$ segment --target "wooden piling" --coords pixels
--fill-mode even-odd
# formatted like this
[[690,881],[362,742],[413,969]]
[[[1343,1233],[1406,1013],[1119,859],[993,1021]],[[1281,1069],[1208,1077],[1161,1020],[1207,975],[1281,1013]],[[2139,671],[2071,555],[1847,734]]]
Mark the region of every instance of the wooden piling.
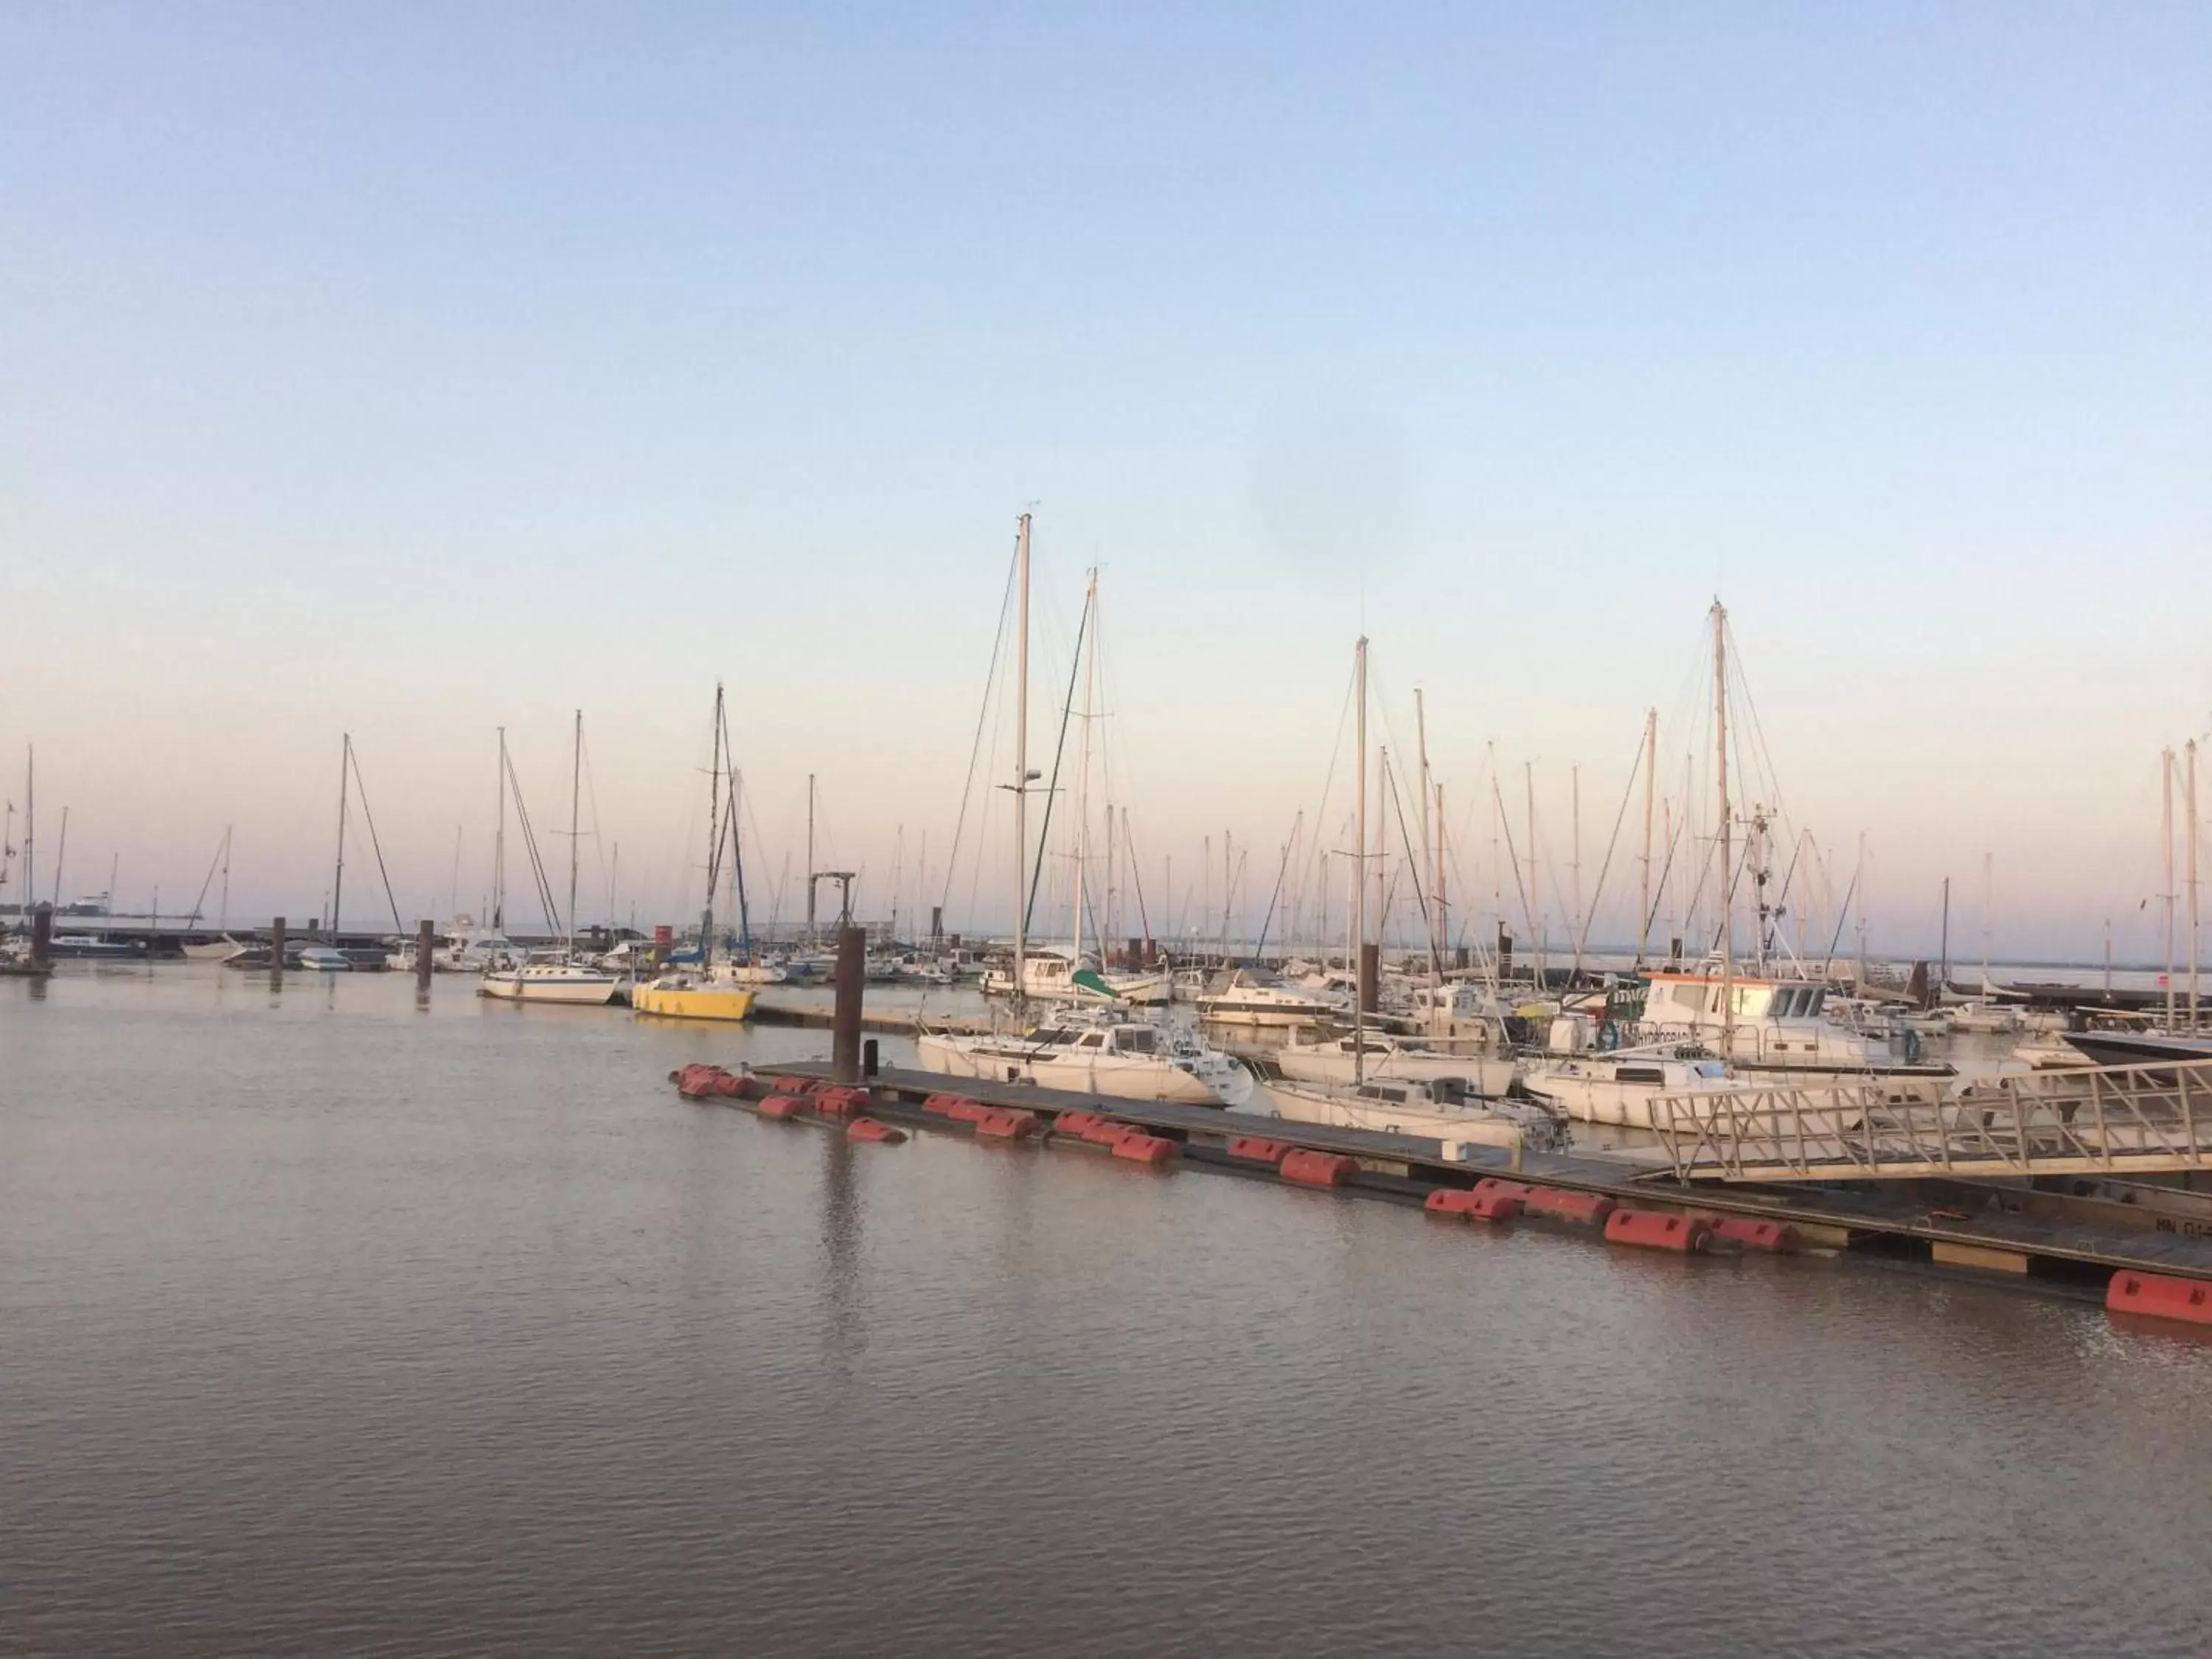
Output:
[[51,946],[53,929],[53,910],[50,903],[38,903],[33,908],[31,948],[31,959],[35,967],[45,969],[50,965],[52,958]]
[[286,943],[286,918],[278,916],[273,919],[270,929],[270,969],[272,982],[280,978],[283,970]]
[[435,934],[434,922],[428,919],[419,921],[415,963],[415,973],[418,987],[427,988],[430,982],[434,969]]
[[861,1018],[866,977],[866,933],[864,928],[848,925],[839,929],[836,976],[836,999],[833,1022],[832,1081],[848,1086],[860,1083]]

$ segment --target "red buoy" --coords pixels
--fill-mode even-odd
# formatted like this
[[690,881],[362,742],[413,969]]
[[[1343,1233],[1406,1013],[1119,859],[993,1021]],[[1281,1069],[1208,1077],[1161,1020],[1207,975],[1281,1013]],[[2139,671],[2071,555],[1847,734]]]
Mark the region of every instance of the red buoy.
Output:
[[1088,1144],[1110,1146],[1124,1135],[1138,1132],[1132,1126],[1116,1120],[1101,1118],[1081,1132],[1080,1139]]
[[1099,1114],[1085,1110],[1075,1109],[1060,1112],[1050,1125],[1053,1133],[1079,1137],[1091,1127],[1109,1121]]
[[801,1097],[788,1095],[771,1095],[760,1102],[757,1109],[759,1115],[774,1120],[783,1121],[795,1119],[807,1103]]
[[854,1142],[869,1142],[890,1145],[902,1144],[908,1138],[904,1131],[870,1117],[860,1116],[853,1119],[847,1127],[847,1139]]
[[684,1066],[674,1075],[679,1093],[687,1098],[698,1098],[705,1095],[711,1083],[712,1068],[696,1064]]
[[963,1097],[949,1092],[939,1092],[928,1096],[922,1103],[921,1110],[928,1115],[949,1115],[953,1106],[961,1103]]
[[1112,1143],[1111,1154],[1115,1158],[1130,1161],[1154,1168],[1164,1167],[1174,1159],[1178,1151],[1177,1143],[1167,1138],[1154,1136],[1131,1129]]
[[1583,1224],[1601,1224],[1616,1207],[1615,1200],[1607,1196],[1537,1185],[1528,1188],[1522,1198],[1522,1207],[1528,1213]]
[[771,1092],[777,1094],[803,1095],[814,1086],[808,1079],[791,1075],[779,1075],[768,1079]]
[[1321,1187],[1338,1187],[1358,1173],[1357,1161],[1348,1156],[1297,1148],[1286,1153],[1278,1168],[1283,1178],[1294,1183]]
[[1477,1182],[1474,1189],[1476,1193],[1510,1198],[1517,1201],[1524,1202],[1533,1189],[1529,1184],[1493,1177],[1484,1177]]
[[2127,1270],[2114,1274],[2108,1285],[2106,1306],[2110,1312],[2137,1315],[2212,1327],[2212,1283]]
[[1713,1237],[1732,1243],[1744,1249],[1788,1254],[1795,1249],[1796,1243],[1796,1231],[1789,1223],[1738,1215],[1709,1216]]
[[1230,1139],[1226,1150],[1230,1157],[1240,1159],[1276,1164],[1292,1149],[1288,1143],[1257,1137],[1240,1136]]
[[1042,1126],[1036,1115],[1025,1111],[1008,1109],[987,1109],[972,1121],[976,1136],[1010,1140],[1036,1136],[1041,1133]]
[[1711,1231],[1711,1224],[1700,1216],[1682,1213],[1617,1207],[1605,1219],[1605,1237],[1611,1243],[1684,1253],[1698,1253],[1707,1249]]
[[947,1107],[945,1115],[950,1121],[974,1124],[997,1109],[976,1100],[963,1098],[954,1101]]
[[1431,1191],[1425,1203],[1425,1210],[1431,1214],[1455,1219],[1492,1221],[1508,1219],[1518,1212],[1521,1200],[1511,1194],[1472,1189],[1440,1188]]
[[872,1103],[866,1091],[851,1086],[832,1086],[817,1090],[811,1097],[814,1109],[822,1115],[835,1119],[845,1118]]

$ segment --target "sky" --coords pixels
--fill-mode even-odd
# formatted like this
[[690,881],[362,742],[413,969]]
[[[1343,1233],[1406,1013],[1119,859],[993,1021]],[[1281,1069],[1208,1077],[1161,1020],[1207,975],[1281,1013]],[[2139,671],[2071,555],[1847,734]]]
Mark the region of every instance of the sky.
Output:
[[[1535,795],[1547,871],[1569,866],[1577,777],[1590,887],[1617,810],[1634,798],[1590,933],[1632,936],[1642,802],[1629,778],[1648,707],[1661,711],[1663,796],[1700,744],[1708,605],[1724,600],[1776,805],[1863,903],[1877,952],[1932,951],[1948,875],[1960,930],[2002,955],[2031,957],[2160,954],[2160,751],[2212,727],[2206,574],[2212,534],[2212,9],[2190,4],[1342,6],[61,5],[0,0],[0,783],[21,809],[26,745],[37,744],[40,888],[69,807],[64,889],[189,905],[228,825],[234,911],[313,915],[331,883],[341,734],[350,732],[404,916],[476,908],[488,887],[501,726],[539,830],[566,827],[575,710],[588,750],[584,920],[695,915],[714,684],[728,684],[754,884],[795,911],[811,774],[822,863],[860,870],[863,913],[949,900],[948,927],[1006,924],[1006,721],[949,871],[1020,512],[1035,514],[1037,740],[1055,735],[1087,568],[1101,569],[1104,765],[1088,792],[1127,810],[1149,908],[1189,921],[1195,872],[1225,835],[1251,857],[1241,904],[1257,921],[1285,848],[1346,835],[1339,733],[1355,638],[1372,640],[1376,741],[1412,745],[1416,686],[1469,918],[1490,906],[1491,775]],[[351,864],[345,919],[370,926],[385,901]]]

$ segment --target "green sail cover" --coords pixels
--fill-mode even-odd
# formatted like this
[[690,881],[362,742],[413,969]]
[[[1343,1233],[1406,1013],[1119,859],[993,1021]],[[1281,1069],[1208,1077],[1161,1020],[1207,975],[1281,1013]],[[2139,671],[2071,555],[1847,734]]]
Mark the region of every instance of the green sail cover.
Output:
[[1120,994],[1105,982],[1095,969],[1084,968],[1078,970],[1073,976],[1072,981],[1074,987],[1093,997],[1117,1002],[1122,1000]]

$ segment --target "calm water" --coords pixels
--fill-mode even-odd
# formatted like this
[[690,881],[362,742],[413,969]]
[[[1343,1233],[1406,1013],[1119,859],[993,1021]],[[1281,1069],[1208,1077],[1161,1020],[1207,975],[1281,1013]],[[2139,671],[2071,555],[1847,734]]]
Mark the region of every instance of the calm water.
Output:
[[494,1006],[441,981],[426,1013],[398,977],[287,982],[185,968],[0,987],[0,1648],[13,1652],[1293,1654],[1561,1653],[2203,1654],[2212,1639],[2212,1346],[2113,1329],[2098,1309],[1848,1264],[1635,1260],[1573,1237],[1440,1227],[1417,1212],[1188,1173],[1162,1178],[1091,1158],[928,1139],[889,1150],[678,1101],[662,1077],[674,1062],[812,1051],[807,1034],[648,1029],[622,1014]]

